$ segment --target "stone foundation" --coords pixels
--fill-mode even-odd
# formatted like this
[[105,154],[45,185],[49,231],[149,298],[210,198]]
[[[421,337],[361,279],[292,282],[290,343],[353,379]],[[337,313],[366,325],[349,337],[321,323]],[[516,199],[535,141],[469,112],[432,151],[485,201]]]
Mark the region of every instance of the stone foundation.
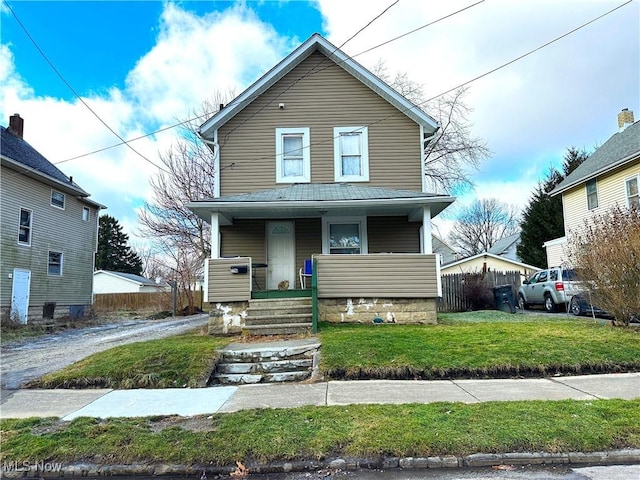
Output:
[[210,315],[208,325],[208,333],[211,335],[231,335],[240,333],[245,325],[245,319],[249,305],[249,301],[240,301],[238,302],[231,302],[211,304]]
[[374,319],[380,319],[385,323],[418,324],[433,324],[437,323],[436,299],[414,298],[345,298],[323,299],[318,299],[319,320],[335,323],[347,322],[352,323],[375,323]]

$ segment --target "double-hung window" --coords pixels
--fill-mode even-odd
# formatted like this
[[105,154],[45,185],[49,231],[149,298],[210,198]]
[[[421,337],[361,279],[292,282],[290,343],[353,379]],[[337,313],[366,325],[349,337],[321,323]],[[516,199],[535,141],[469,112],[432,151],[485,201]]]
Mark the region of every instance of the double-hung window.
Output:
[[65,207],[65,195],[62,193],[55,190],[51,190],[51,205],[59,208],[64,209]]
[[334,127],[334,173],[336,182],[348,182],[369,181],[368,135],[368,128],[365,126],[349,126],[347,127]]
[[276,183],[310,183],[310,133],[309,128],[276,128]]
[[587,203],[589,211],[598,207],[598,200],[597,183],[595,179],[594,179],[587,182],[586,185]]
[[48,275],[53,276],[62,276],[63,264],[63,253],[54,251],[48,251]]
[[635,207],[640,207],[639,181],[640,176],[637,176],[626,180],[626,191],[627,203],[628,207],[637,206]]
[[32,212],[31,210],[20,208],[19,226],[18,243],[22,245],[31,245],[32,218]]
[[82,220],[84,221],[88,221],[90,216],[90,209],[87,207],[83,207],[82,214]]
[[367,230],[366,217],[343,217],[339,218],[323,218],[323,253],[328,254],[367,254],[367,243],[366,232]]

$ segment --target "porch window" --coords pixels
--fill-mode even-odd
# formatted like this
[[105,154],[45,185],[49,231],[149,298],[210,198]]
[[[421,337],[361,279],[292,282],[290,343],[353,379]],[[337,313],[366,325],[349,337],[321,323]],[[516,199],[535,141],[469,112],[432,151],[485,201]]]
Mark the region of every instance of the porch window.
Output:
[[589,211],[598,207],[598,201],[597,184],[595,179],[587,182],[586,187],[587,199],[588,207]]
[[278,128],[276,131],[276,183],[310,183],[310,137],[309,128]]
[[367,253],[366,231],[366,218],[356,218],[324,219],[323,224],[323,253],[334,254],[363,254]]
[[334,127],[334,177],[336,182],[359,181],[369,181],[368,140],[368,130],[366,126],[352,126],[350,127]]
[[32,217],[32,212],[31,210],[20,208],[19,228],[18,243],[20,244],[29,246],[31,243]]
[[627,203],[628,207],[636,206],[636,207],[640,206],[639,181],[639,177],[634,177],[626,181],[626,189]]

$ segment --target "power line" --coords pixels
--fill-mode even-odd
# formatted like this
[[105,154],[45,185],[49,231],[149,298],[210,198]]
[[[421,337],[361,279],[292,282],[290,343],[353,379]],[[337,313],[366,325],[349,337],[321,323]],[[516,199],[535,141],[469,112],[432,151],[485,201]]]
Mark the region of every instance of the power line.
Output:
[[[284,92],[278,95],[280,96],[297,83],[303,79],[321,72],[329,68],[333,68],[349,60],[378,48],[443,20],[480,4],[486,0],[481,0],[475,3],[430,22],[401,35],[369,48],[352,56],[347,56],[347,60],[340,60],[330,65],[319,70],[308,73],[293,81]],[[90,152],[81,155],[56,162],[58,164],[74,160],[88,156],[134,141],[165,131],[204,117],[209,117],[217,112],[210,112],[204,114],[144,135]],[[399,0],[388,7],[371,21],[341,45],[334,50],[333,53],[350,41],[372,23],[398,2]],[[260,93],[244,99],[245,102],[250,102],[259,97]],[[238,102],[238,96],[226,105],[227,108],[232,106]]]
[[[635,0],[627,0],[626,2],[615,7],[602,14],[555,38],[523,54],[488,71],[447,90],[405,109],[399,109],[394,113],[368,124],[367,126],[375,125],[401,114],[405,114],[410,111],[438,98],[470,84],[510,65],[562,39],[611,14],[621,8],[633,2]],[[241,163],[245,163],[274,158],[273,154],[239,162],[235,162],[221,169],[232,168],[237,164]],[[309,149],[313,146],[335,141],[336,136],[328,139],[313,143],[309,145]]]
[[135,153],[149,163],[159,169],[169,174],[169,172],[146,157],[135,149],[104,121],[85,101],[67,81],[48,58],[32,36],[18,17],[12,8],[6,0],[3,1],[21,28],[43,58],[60,79],[70,90],[79,101],[114,135],[124,144]]

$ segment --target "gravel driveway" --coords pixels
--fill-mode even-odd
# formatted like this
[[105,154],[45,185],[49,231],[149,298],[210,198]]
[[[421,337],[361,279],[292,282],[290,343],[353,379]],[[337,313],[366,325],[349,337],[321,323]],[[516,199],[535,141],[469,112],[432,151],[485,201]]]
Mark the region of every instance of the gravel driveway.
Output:
[[1,389],[18,389],[22,383],[60,369],[94,353],[106,350],[124,344],[161,338],[178,334],[199,327],[207,326],[208,314],[199,314],[194,316],[175,318],[164,320],[130,320],[78,329],[72,329],[49,335],[7,343],[0,346]]

